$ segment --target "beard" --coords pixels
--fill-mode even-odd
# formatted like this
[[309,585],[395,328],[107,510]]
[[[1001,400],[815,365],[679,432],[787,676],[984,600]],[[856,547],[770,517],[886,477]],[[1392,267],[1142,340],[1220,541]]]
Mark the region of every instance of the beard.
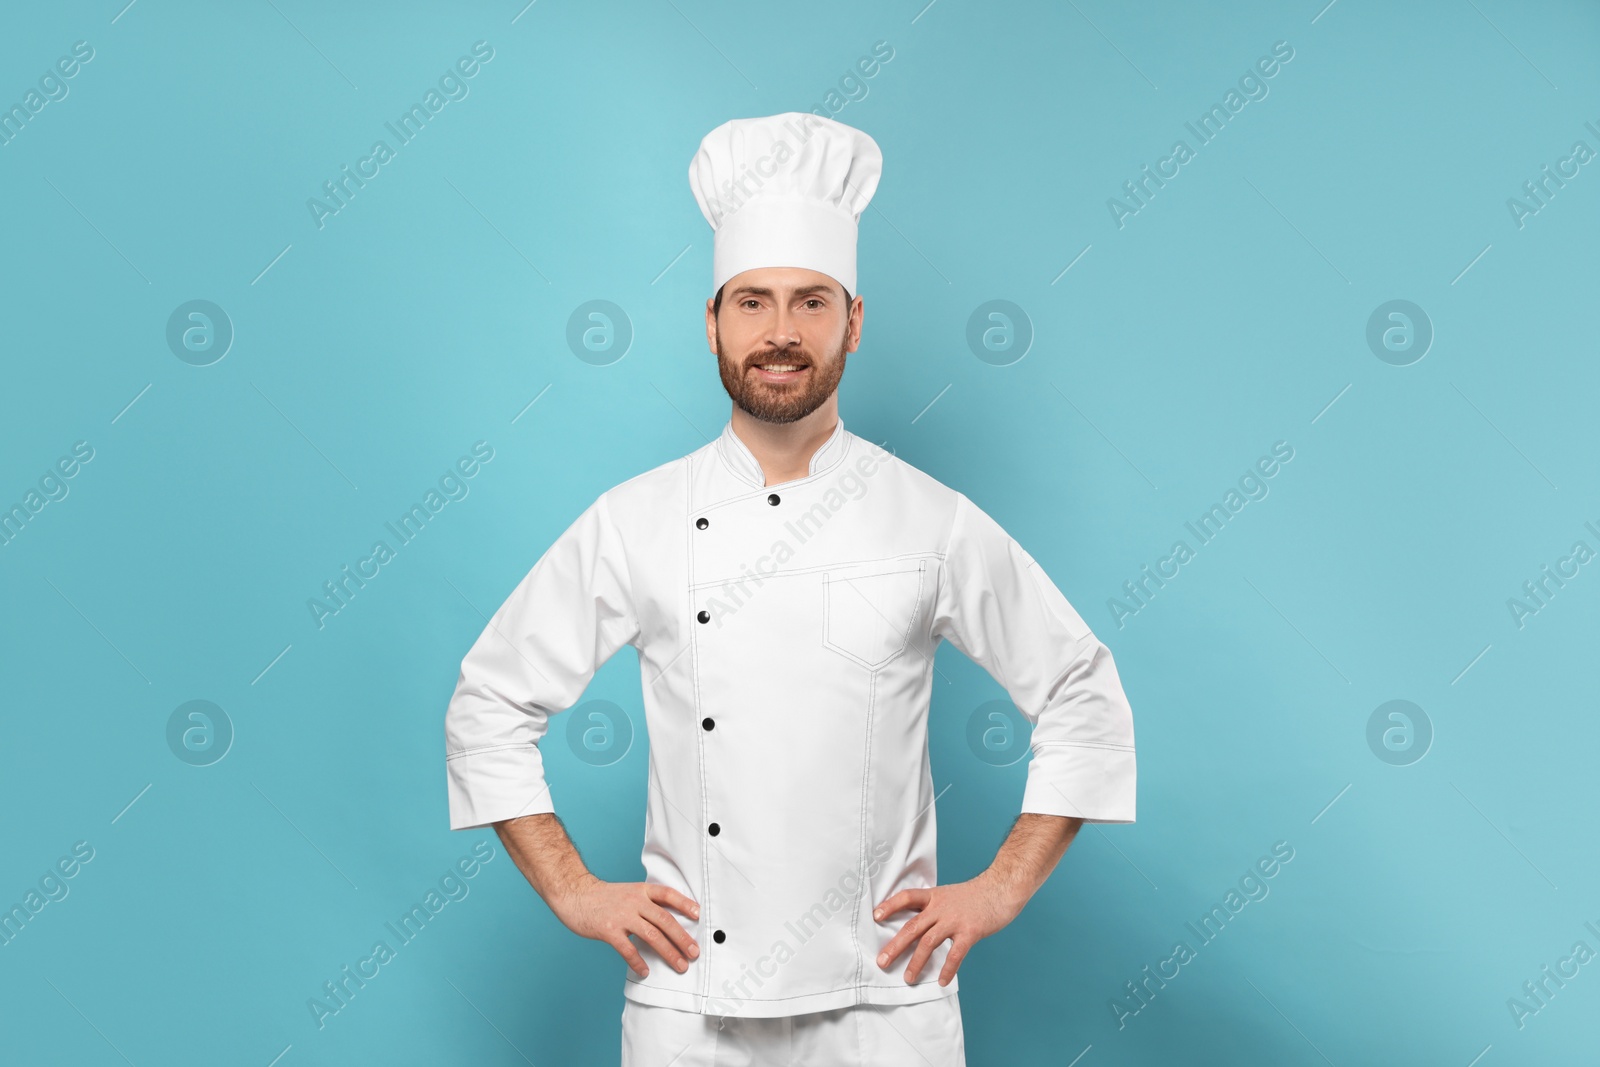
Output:
[[[714,337],[721,381],[734,404],[755,418],[768,423],[784,424],[796,422],[820,408],[835,391],[844,373],[846,358],[845,342],[842,338],[836,351],[828,358],[818,359],[808,350],[793,345],[784,349],[759,352],[741,361],[730,358],[724,349],[718,326]],[[787,383],[763,382],[753,368],[760,364],[781,362],[799,363],[807,368],[799,380]]]

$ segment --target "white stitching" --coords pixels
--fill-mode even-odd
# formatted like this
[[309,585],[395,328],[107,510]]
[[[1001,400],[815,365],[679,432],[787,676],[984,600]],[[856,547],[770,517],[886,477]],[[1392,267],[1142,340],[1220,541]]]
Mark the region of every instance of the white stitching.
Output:
[[824,646],[843,655],[870,672],[876,673],[896,659],[909,647],[911,633],[921,613],[923,594],[927,576],[926,559],[918,559],[916,570],[918,581],[912,599],[910,616],[901,635],[900,644],[881,661],[875,664],[868,663],[864,657],[836,642],[830,637],[832,614],[831,609],[831,587],[841,581],[849,582],[852,577],[860,578],[912,572],[909,566],[890,570],[830,578],[825,574],[822,582],[824,594],[823,605],[823,642]]
[[528,742],[519,742],[517,743],[507,743],[484,746],[453,752],[447,752],[447,761],[456,759],[463,756],[476,755],[481,753],[506,749],[523,748],[538,748],[537,744]]
[[1135,751],[1135,746],[1117,743],[1082,741],[1054,740],[1040,740],[1031,742],[1031,746],[1042,747],[1054,745],[1059,746],[1093,748],[1100,748],[1118,750]]

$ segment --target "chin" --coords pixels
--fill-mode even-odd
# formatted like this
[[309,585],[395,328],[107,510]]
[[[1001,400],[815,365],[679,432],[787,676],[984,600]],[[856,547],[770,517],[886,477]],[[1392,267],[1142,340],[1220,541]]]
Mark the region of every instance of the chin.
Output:
[[798,421],[816,409],[814,408],[806,411],[794,412],[775,412],[768,410],[754,410],[742,404],[740,406],[747,414],[761,422],[777,425],[785,425]]

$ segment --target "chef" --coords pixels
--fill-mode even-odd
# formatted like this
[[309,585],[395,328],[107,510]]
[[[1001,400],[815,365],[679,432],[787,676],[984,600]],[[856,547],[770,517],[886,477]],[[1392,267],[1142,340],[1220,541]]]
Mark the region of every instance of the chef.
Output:
[[[883,157],[870,136],[831,119],[794,113],[726,122],[705,136],[689,168],[692,192],[714,232],[712,297],[705,306],[707,338],[733,409],[715,440],[601,493],[539,557],[465,656],[446,717],[449,817],[454,830],[492,826],[535,890],[570,930],[610,944],[628,964],[622,1021],[623,1067],[719,1067],[730,1064],[965,1065],[956,970],[974,943],[1008,925],[1049,874],[1082,824],[1135,821],[1135,751],[1131,712],[1111,656],[1034,558],[971,499],[843,427],[836,388],[860,339],[864,312],[856,275],[857,222],[879,183]],[[540,752],[553,715],[578,703],[596,670],[626,644],[638,655],[650,753],[642,883],[606,883],[587,870],[559,821]],[[948,640],[995,678],[1033,729],[1020,815],[991,866],[969,882],[937,883],[936,797],[926,744],[936,648]]]

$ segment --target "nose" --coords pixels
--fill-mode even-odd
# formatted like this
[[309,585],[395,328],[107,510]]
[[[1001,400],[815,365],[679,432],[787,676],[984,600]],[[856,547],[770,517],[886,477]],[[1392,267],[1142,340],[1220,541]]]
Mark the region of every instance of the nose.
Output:
[[775,318],[772,334],[772,343],[777,347],[782,348],[799,343],[798,328],[792,315],[786,308],[780,307]]

